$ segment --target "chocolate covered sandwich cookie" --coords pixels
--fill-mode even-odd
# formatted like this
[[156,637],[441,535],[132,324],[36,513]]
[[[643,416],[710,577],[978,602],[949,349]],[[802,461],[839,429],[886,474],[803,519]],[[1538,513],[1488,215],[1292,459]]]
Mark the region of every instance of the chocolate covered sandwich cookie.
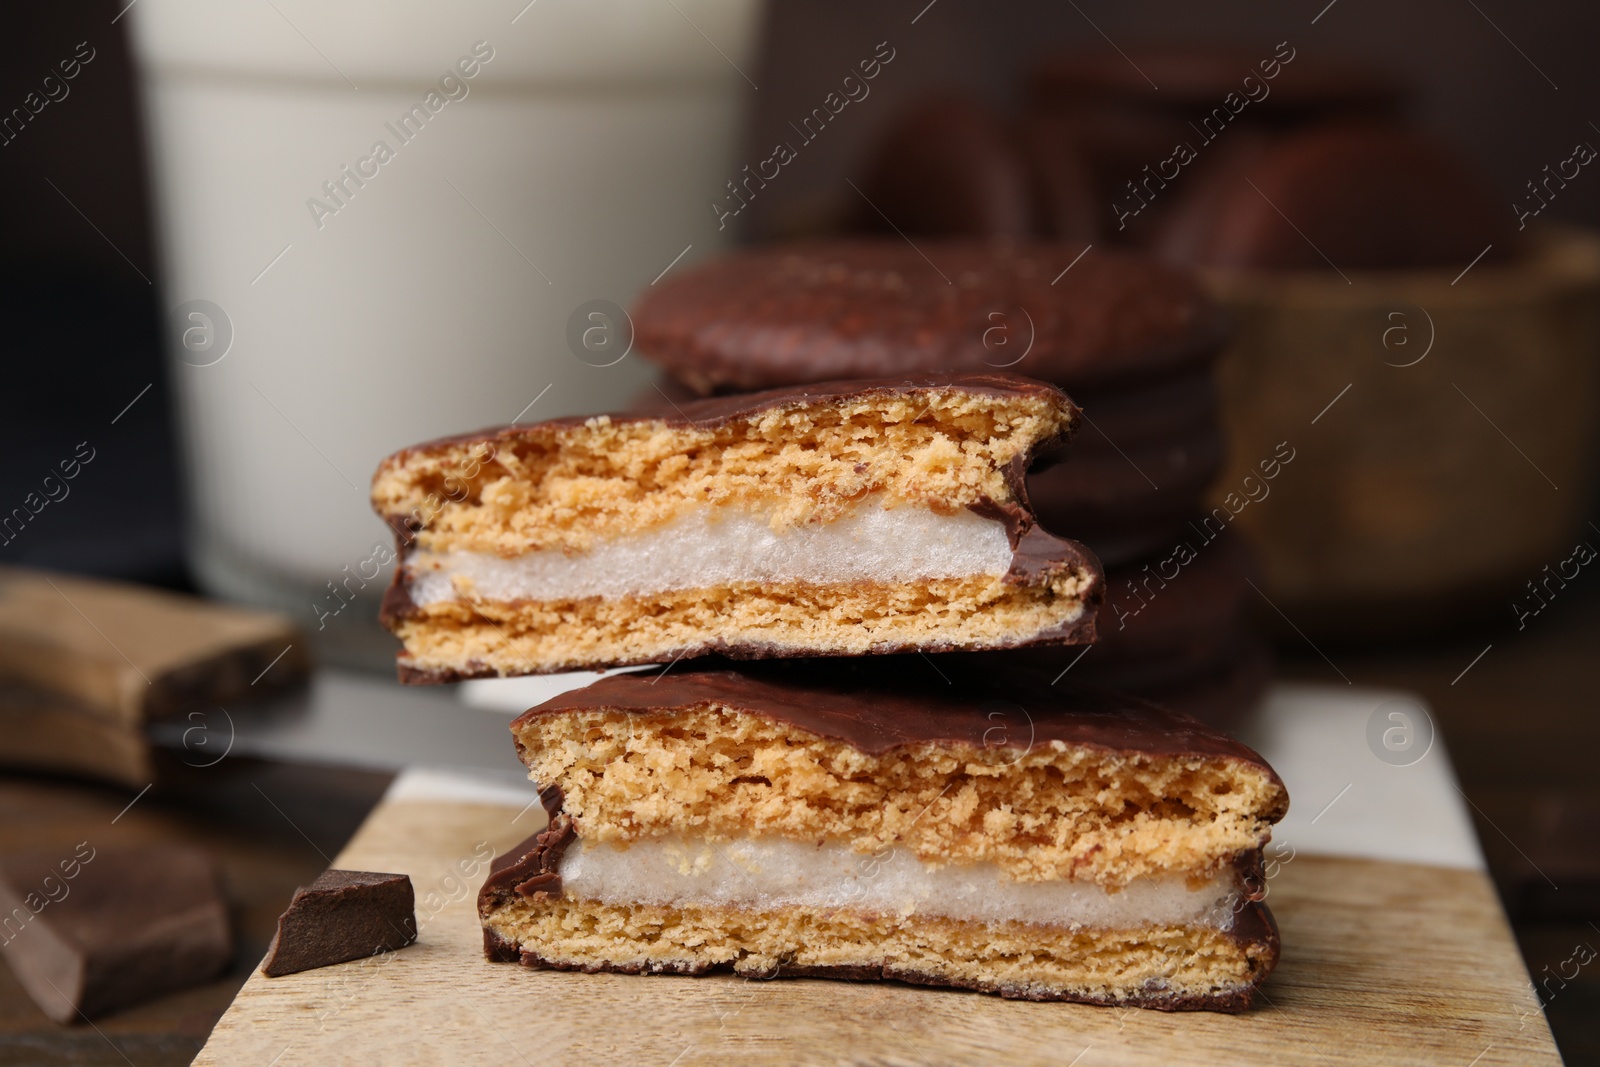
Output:
[[826,674],[796,663],[686,666],[665,674],[617,675],[529,710],[511,728],[550,815],[549,828],[498,860],[478,899],[488,956],[537,968],[697,975],[724,969],[745,975],[889,979],[997,993],[1008,998],[1241,1011],[1277,961],[1278,933],[1261,898],[1260,851],[1288,804],[1282,781],[1255,753],[1188,718],[1129,698],[1096,697],[968,672],[946,657],[937,671],[922,657],[882,657],[838,663]]
[[1034,453],[1058,445],[1073,429],[1077,409],[1056,388],[1006,373],[829,383],[674,406],[671,412],[561,419],[437,441],[402,451],[383,462],[373,481],[373,504],[400,537],[400,564],[384,604],[383,621],[405,642],[398,663],[406,681],[429,681],[671,661],[712,652],[751,658],[1014,647],[1035,642],[1089,642],[1102,583],[1098,563],[1082,546],[1044,532],[1029,512],[1022,479]]
[[768,388],[839,378],[1005,369],[1077,390],[1150,379],[1209,363],[1225,336],[1225,318],[1190,275],[1135,255],[1063,242],[918,241],[916,249],[897,238],[840,240],[750,249],[676,272],[648,290],[632,312],[639,351],[700,394]]

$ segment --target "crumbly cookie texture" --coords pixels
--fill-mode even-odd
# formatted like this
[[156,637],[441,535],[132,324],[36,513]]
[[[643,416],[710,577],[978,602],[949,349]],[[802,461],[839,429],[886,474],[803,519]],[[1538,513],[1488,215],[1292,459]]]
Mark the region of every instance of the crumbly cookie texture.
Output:
[[490,911],[485,920],[490,936],[531,965],[573,970],[692,974],[724,969],[751,977],[818,974],[855,978],[886,978],[974,989],[1016,998],[1167,1007],[1243,1007],[1277,957],[1272,939],[1242,939],[1216,929],[1175,926],[1106,930],[1014,923],[984,924],[930,917],[886,915],[851,909],[786,908],[769,911],[722,907],[599,904],[589,901],[513,896]]
[[1017,458],[1070,432],[1075,412],[1059,393],[1043,391],[1000,395],[953,387],[868,394],[851,399],[802,397],[747,414],[698,424],[679,420],[599,416],[585,420],[561,420],[408,449],[385,460],[373,480],[372,499],[376,512],[390,519],[422,518],[416,541],[424,549],[496,552],[507,556],[534,550],[584,551],[600,540],[657,527],[694,508],[725,505],[768,516],[773,529],[832,521],[856,500],[879,493],[888,506],[916,505],[947,513],[981,503],[1011,504],[1015,495],[1005,469]]
[[600,662],[621,665],[669,661],[682,655],[741,645],[775,655],[858,655],[915,648],[1001,649],[1018,645],[1083,618],[1096,578],[1073,568],[1034,586],[1020,586],[990,577],[837,585],[758,583],[665,592],[638,597],[516,602],[468,601],[443,602],[416,609],[392,627],[405,644],[403,664],[408,670],[486,676],[575,669]]
[[540,788],[550,825],[497,860],[478,897],[488,956],[533,967],[636,973],[811,975],[946,985],[1019,998],[1227,1011],[1243,1010],[1278,958],[1279,938],[1263,899],[1262,847],[1288,808],[1284,784],[1255,751],[1195,720],[1128,697],[1064,688],[1020,670],[988,670],[978,657],[869,656],[833,662],[825,672],[801,661],[687,664],[662,672],[618,673],[530,708],[511,725],[520,756]]
[[997,648],[1090,641],[1103,578],[1089,551],[1037,527],[1027,507],[1023,476],[1034,454],[1067,438],[1079,412],[1055,387],[1002,373],[838,383],[738,397],[687,402],[676,413],[565,419],[448,439],[407,449],[383,461],[373,481],[373,505],[400,537],[400,563],[381,618],[405,643],[398,661],[403,679],[421,682],[662,662],[719,652],[745,659]]
[[715,705],[657,714],[604,709],[525,716],[513,725],[518,749],[534,780],[562,791],[563,809],[581,838],[596,842],[626,842],[676,833],[719,842],[749,836],[839,842],[865,854],[892,843],[931,865],[992,862],[1016,882],[1076,878],[1115,888],[1141,877],[1180,871],[1200,878],[1263,846],[1286,803],[1281,782],[1263,765],[1211,756],[1153,756],[1049,740],[1026,749],[932,742],[895,747],[877,756],[784,722]]

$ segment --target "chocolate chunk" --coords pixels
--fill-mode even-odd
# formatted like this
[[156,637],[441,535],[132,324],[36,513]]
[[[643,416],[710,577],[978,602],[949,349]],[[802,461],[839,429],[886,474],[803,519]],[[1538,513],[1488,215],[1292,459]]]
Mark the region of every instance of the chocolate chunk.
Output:
[[79,577],[0,567],[0,676],[129,726],[258,694],[303,679],[309,662],[304,641],[286,618],[141,587]]
[[16,854],[0,859],[0,951],[25,989],[47,1016],[62,1024],[90,1018],[208,980],[225,968],[232,955],[226,908],[210,861],[199,850],[175,844],[146,844],[136,848],[101,846],[88,843]]
[[280,916],[277,931],[261,966],[261,972],[271,978],[404,948],[417,940],[413,887],[408,875],[329,869],[307,887],[298,888],[287,910]]

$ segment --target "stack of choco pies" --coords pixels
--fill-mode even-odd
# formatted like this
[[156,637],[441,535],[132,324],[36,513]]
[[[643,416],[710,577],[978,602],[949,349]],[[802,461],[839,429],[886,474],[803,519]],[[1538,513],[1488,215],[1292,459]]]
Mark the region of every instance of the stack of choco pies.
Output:
[[1212,366],[1226,337],[1225,317],[1185,271],[1168,269],[1138,255],[1071,244],[917,240],[916,248],[895,238],[840,241],[748,251],[662,281],[635,310],[636,346],[672,376],[664,392],[646,392],[640,409],[659,410],[697,395],[720,395],[836,379],[948,370],[1007,370],[1059,385],[1082,410],[1070,447],[1038,460],[1026,479],[1027,494],[1040,525],[1084,542],[1105,566],[1106,597],[1092,648],[1045,647],[1009,654],[1057,677],[1065,670],[1081,684],[1134,693],[1230,731],[1257,706],[1271,674],[1267,644],[1250,626],[1252,555],[1227,529],[1232,515],[1208,508],[1203,499],[1226,458]]
[[[663,402],[658,409],[506,427],[417,445],[386,459],[373,479],[373,506],[397,533],[401,560],[383,608],[408,683],[637,666],[531,708],[511,725],[517,751],[540,789],[549,827],[497,859],[478,899],[487,957],[540,970],[906,981],[1030,1000],[1244,1011],[1278,959],[1278,931],[1263,901],[1262,849],[1289,802],[1282,781],[1256,753],[1195,718],[1138,698],[1051,677],[1054,656],[1092,646],[1108,615],[1104,571],[1089,547],[1053,534],[1030,504],[1029,467],[1087,426],[1080,408],[1055,385],[1002,368],[965,326],[987,316],[996,290],[1033,315],[1037,335],[1021,369],[1093,382],[1104,352],[1136,353],[1150,371],[1178,379],[1203,361],[1213,311],[1177,278],[1113,256],[1083,274],[1088,297],[1043,299],[1073,249],[928,248],[950,283],[936,291],[898,248],[873,244],[739,256],[685,275],[640,308],[635,342],[696,390],[739,392]],[[1089,533],[1117,542],[1068,489]]]

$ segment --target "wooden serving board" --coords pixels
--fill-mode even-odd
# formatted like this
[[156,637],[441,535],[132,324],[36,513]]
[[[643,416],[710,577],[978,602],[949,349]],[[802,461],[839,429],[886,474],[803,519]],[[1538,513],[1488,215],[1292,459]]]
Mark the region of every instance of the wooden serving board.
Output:
[[399,953],[274,979],[254,973],[211,1035],[196,1064],[531,1064],[857,1063],[917,1065],[1018,1063],[1054,1065],[1284,1063],[1440,1064],[1456,1067],[1561,1063],[1490,882],[1478,871],[1297,854],[1272,871],[1268,897],[1282,930],[1284,954],[1259,1006],[1241,1017],[1008,1001],[996,997],[883,983],[598,975],[534,971],[484,960],[473,900],[483,877],[478,858],[509,848],[537,828],[542,812],[490,804],[395,799],[381,804],[335,862],[338,867],[409,873],[417,890],[419,943]]

